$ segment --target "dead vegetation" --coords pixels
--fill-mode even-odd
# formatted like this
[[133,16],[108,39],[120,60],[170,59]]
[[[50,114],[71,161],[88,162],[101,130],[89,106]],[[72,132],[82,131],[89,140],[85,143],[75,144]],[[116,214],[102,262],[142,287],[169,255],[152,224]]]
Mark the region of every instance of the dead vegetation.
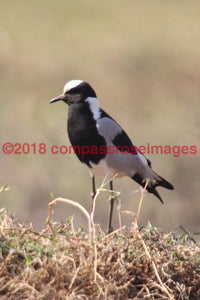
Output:
[[162,233],[150,225],[141,229],[134,227],[129,230],[124,228],[107,235],[98,225],[94,225],[95,235],[95,241],[82,227],[74,230],[73,220],[69,220],[69,224],[55,224],[51,222],[51,227],[54,231],[54,236],[48,225],[42,232],[35,231],[32,226],[14,222],[3,209],[0,217],[0,299],[67,299],[71,300],[94,299],[124,299],[200,299],[200,249],[195,241],[190,241],[190,237],[185,233],[176,236],[172,233]]

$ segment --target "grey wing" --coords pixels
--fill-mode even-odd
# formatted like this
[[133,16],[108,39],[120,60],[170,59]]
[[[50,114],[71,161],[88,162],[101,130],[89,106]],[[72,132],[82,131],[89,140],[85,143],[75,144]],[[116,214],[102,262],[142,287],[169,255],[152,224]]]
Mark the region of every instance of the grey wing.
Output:
[[109,141],[113,143],[116,146],[125,146],[125,145],[129,147],[133,146],[133,145],[130,139],[126,133],[115,120],[110,117],[107,113],[102,110],[101,111],[101,119],[100,117],[97,121],[97,127],[99,134],[100,134]]
[[122,130],[122,128],[112,119],[106,117],[102,117],[104,118],[101,118],[96,121],[97,123],[97,129],[100,135],[102,135],[109,143],[113,141],[118,134],[121,134]]
[[[124,176],[126,175],[132,177],[136,173],[140,174],[143,178],[148,177],[147,168],[148,170],[148,162],[145,156],[139,153],[136,147],[132,143],[126,132],[122,129],[118,123],[113,120],[110,116],[103,112],[101,117],[97,121],[97,129],[100,134],[105,138],[108,148],[108,154],[106,157],[106,161],[109,167],[113,169],[117,173],[119,173],[119,176]],[[109,146],[112,147],[112,153],[109,153]],[[125,148],[125,152],[121,151]],[[129,151],[127,152],[127,148]],[[122,147],[127,146],[124,148]]]

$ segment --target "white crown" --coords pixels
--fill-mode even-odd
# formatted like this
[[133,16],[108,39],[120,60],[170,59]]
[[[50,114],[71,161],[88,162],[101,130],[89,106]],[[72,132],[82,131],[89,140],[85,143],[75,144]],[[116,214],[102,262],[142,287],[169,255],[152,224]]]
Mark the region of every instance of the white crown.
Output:
[[79,85],[84,81],[81,80],[72,80],[68,82],[67,82],[64,87],[63,92],[65,93],[73,88],[77,87]]

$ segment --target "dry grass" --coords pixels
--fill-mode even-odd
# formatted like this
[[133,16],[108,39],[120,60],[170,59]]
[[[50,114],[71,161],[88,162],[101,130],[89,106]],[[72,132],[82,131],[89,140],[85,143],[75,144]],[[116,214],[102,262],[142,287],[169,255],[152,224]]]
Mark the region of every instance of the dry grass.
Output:
[[75,229],[73,225],[74,220],[70,219],[68,224],[54,224],[51,220],[50,222],[55,234],[55,237],[48,226],[41,232],[35,231],[32,226],[14,222],[4,209],[2,209],[0,223],[0,247],[1,251],[0,262],[0,295],[1,299],[103,299],[200,299],[200,250],[197,244],[193,241],[186,240],[186,234],[176,236],[172,233],[163,233],[151,226],[140,229],[134,224],[130,230],[124,228],[107,235],[98,224],[94,226],[95,234],[95,241],[82,227]]

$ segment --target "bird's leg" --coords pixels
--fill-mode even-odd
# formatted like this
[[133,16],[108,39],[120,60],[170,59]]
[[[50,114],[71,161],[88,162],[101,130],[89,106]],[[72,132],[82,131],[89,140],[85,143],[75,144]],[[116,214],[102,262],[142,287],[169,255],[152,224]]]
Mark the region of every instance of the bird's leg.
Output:
[[109,218],[109,222],[108,233],[112,232],[113,231],[112,224],[112,217],[114,204],[113,189],[113,182],[111,179],[110,184],[110,189],[111,193],[110,202],[110,209]]
[[96,194],[95,181],[95,176],[92,176],[92,201],[91,214],[94,215],[94,199]]

